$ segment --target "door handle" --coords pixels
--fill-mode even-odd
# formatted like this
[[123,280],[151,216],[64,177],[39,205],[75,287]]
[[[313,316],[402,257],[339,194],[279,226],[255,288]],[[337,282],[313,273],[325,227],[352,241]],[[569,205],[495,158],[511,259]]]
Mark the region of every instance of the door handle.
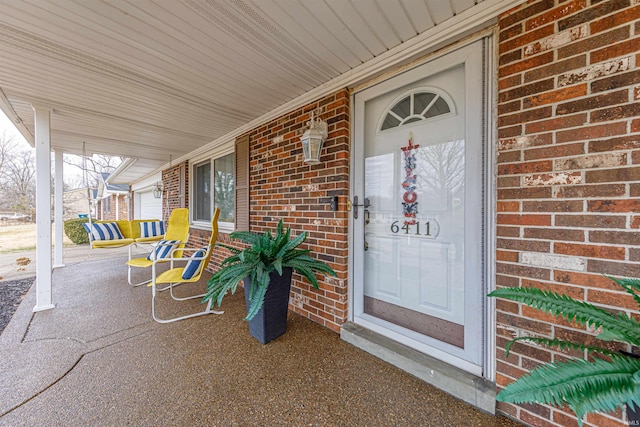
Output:
[[365,198],[363,204],[358,204],[358,195],[354,196],[352,204],[351,204],[353,212],[353,217],[354,219],[358,219],[358,207],[363,206],[365,209],[371,206],[369,198]]

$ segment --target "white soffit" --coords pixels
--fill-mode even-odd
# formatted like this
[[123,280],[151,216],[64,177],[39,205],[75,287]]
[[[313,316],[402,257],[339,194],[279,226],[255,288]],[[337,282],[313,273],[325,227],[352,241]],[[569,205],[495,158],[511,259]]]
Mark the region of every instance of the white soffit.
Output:
[[27,139],[33,142],[33,104],[51,109],[52,148],[79,154],[85,142],[87,151],[139,159],[118,177],[118,182],[139,178],[159,167],[208,145],[288,105],[308,93],[316,93],[331,86],[331,82],[343,82],[368,63],[385,67],[383,58],[406,47],[410,49],[420,37],[445,22],[480,11],[497,14],[523,1],[505,0],[199,0],[85,0],[78,2],[66,0],[0,0],[0,107],[18,126]]

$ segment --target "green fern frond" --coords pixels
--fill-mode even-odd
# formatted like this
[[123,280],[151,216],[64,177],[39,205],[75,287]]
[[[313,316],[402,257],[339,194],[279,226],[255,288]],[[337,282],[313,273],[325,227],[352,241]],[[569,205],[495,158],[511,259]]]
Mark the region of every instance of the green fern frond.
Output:
[[573,299],[569,296],[529,287],[521,288],[502,288],[491,292],[488,296],[508,299],[526,304],[532,307],[552,314],[581,325],[587,324],[596,328],[602,327],[609,332],[605,337],[613,337],[619,341],[634,345],[640,345],[640,325],[637,321],[622,314],[615,315],[591,304]]
[[620,279],[609,276],[605,276],[618,284],[625,289],[626,292],[630,294],[638,305],[640,311],[640,279],[624,278]]
[[246,317],[243,319],[248,321],[254,318],[264,303],[264,299],[268,288],[268,286],[261,285],[263,286],[252,287],[253,294],[250,297],[250,302]]
[[640,404],[640,394],[632,394],[638,391],[639,384],[634,380],[634,376],[640,369],[640,360],[618,355],[610,355],[611,361],[596,359],[592,362],[585,360],[577,359],[567,362],[547,364],[535,369],[509,385],[497,395],[497,400],[513,403],[542,403],[557,406],[568,405],[578,416],[580,420],[586,412],[597,411],[610,411],[629,400]]

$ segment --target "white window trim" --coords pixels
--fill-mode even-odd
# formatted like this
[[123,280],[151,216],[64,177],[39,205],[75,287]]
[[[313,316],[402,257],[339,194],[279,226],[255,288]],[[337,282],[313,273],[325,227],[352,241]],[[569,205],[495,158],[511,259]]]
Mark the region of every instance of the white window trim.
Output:
[[[194,204],[195,200],[195,190],[194,186],[195,178],[195,168],[208,160],[211,164],[211,171],[214,172],[214,165],[213,161],[224,156],[235,153],[233,141],[226,144],[206,153],[193,158],[189,160],[189,180],[188,184],[189,192],[189,207],[190,223],[193,228],[202,230],[211,231],[211,222],[209,221],[196,220],[194,217],[195,208]],[[223,222],[219,222],[219,232],[228,233],[235,231],[235,223]]]

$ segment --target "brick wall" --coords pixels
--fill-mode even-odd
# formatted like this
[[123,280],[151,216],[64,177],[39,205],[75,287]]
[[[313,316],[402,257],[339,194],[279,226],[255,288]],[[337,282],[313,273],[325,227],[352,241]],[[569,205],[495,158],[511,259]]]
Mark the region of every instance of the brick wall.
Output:
[[[349,178],[349,92],[342,90],[276,119],[248,133],[250,140],[250,230],[259,233],[275,228],[281,217],[294,236],[307,231],[308,238],[301,248],[313,250],[311,255],[328,263],[337,272],[338,276],[319,279],[320,290],[316,290],[300,275],[294,274],[289,309],[337,332],[347,319],[348,214],[346,210]],[[304,163],[300,139],[312,112],[328,123],[328,137],[322,150],[321,164],[311,166]],[[179,164],[162,172],[165,191],[169,191],[169,211],[178,206],[177,193]],[[189,246],[196,247],[207,243],[210,235],[207,231],[191,228]],[[228,250],[218,247],[214,251],[209,269],[212,273],[229,254]],[[330,196],[338,196],[339,210],[335,212],[330,210],[329,201]],[[219,233],[218,242],[233,245],[227,233]]]
[[[602,277],[602,273],[618,276],[640,277],[640,70],[640,2],[636,0],[541,0],[530,1],[499,18],[498,174],[497,286],[533,286],[560,292],[638,317],[633,299]],[[497,382],[501,387],[542,362],[559,361],[566,357],[564,353],[519,343],[507,359],[503,351],[506,341],[516,335],[530,334],[593,342],[592,332],[511,302],[498,300],[497,305]],[[572,412],[539,405],[513,406],[499,403],[498,409],[529,424],[538,426],[577,425]],[[587,426],[625,426],[622,411],[611,414],[587,416]]]
[[[312,250],[313,256],[328,263],[338,273],[337,277],[323,278],[320,282],[320,290],[315,290],[301,276],[294,274],[290,309],[337,332],[347,319],[348,214],[346,210],[349,180],[349,94],[345,89],[279,118],[250,133],[250,226],[252,231],[259,232],[274,228],[281,217],[296,235],[304,231],[309,234],[304,247]],[[300,139],[312,111],[328,123],[328,138],[324,145],[320,164],[311,166],[304,163]],[[339,209],[336,213],[330,210],[329,201],[330,196],[338,196]]]
[[[167,220],[172,210],[176,208],[184,207],[188,207],[188,186],[189,166],[187,161],[175,165],[167,169],[163,170],[162,175],[163,194],[162,197],[162,212],[163,220]],[[181,188],[181,183],[184,183],[184,188]],[[185,175],[181,181],[181,174]]]
[[[116,218],[122,220],[129,220],[129,206],[128,199],[123,195],[110,195],[109,198],[110,209],[108,211],[103,208],[107,206],[107,201],[104,199],[99,201],[100,207],[102,214],[101,219],[108,220],[116,220]],[[116,209],[120,216],[116,217]]]

